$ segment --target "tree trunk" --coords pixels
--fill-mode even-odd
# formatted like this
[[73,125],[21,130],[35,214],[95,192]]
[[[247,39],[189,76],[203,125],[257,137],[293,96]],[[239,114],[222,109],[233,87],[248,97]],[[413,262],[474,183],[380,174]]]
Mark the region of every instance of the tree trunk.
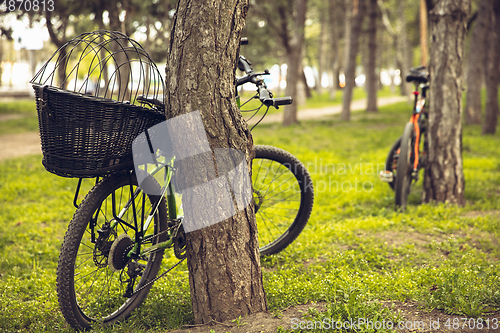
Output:
[[411,89],[409,83],[406,82],[405,77],[409,73],[410,61],[408,49],[409,51],[409,45],[406,30],[406,22],[404,14],[404,0],[399,0],[398,10],[399,20],[399,34],[397,39],[398,47],[398,59],[400,71],[401,79],[401,86],[400,84],[401,95],[409,97],[409,93]]
[[492,10],[492,4],[491,0],[481,0],[475,25],[473,29],[468,58],[467,87],[465,114],[465,124],[481,124],[481,118],[482,108],[481,99],[481,90],[483,86],[483,80],[485,68],[485,56],[488,32],[490,27],[490,14]]
[[2,76],[3,72],[2,68],[3,68],[2,64],[3,60],[3,44],[2,35],[0,32],[0,88],[2,85]]
[[330,47],[330,51],[331,57],[329,61],[331,65],[332,77],[332,85],[330,88],[330,99],[335,99],[337,91],[339,87],[339,73],[340,67],[339,44],[339,34],[337,25],[339,20],[338,9],[338,4],[336,0],[329,0],[329,4],[328,8],[329,14],[328,22],[329,27]]
[[[130,45],[123,45],[123,41],[119,40],[115,40],[111,45],[111,49],[113,50],[113,57],[116,64],[115,72],[112,75],[112,80],[114,80],[114,84],[118,83],[118,95],[111,98],[115,98],[119,101],[130,101],[131,96],[131,92],[128,85],[131,83],[131,70],[130,65],[127,64],[129,58],[124,49]],[[109,12],[110,30],[115,31],[120,31],[125,34],[123,22],[120,19],[118,10],[112,10]],[[111,92],[116,94],[116,91]]]
[[[297,95],[297,84],[303,74],[302,69],[303,48],[304,42],[304,30],[307,7],[307,0],[294,0],[296,11],[293,36],[289,43],[289,46],[287,52],[287,84],[285,94],[295,99]],[[287,126],[297,122],[297,103],[293,103],[285,107],[283,125]]]
[[306,97],[306,99],[308,99],[312,97],[312,94],[311,89],[307,82],[307,78],[305,74],[304,68],[302,65],[300,70],[301,74],[301,79],[304,85],[304,93]]
[[420,0],[420,16],[419,14],[420,22],[420,37],[421,59],[421,66],[427,66],[428,62],[428,25],[428,20],[427,16],[428,12],[427,7],[426,0]]
[[425,167],[424,188],[423,198],[425,202],[433,201],[454,203],[463,205],[465,201],[464,196],[464,180],[462,160],[462,104],[463,58],[467,19],[470,11],[470,0],[441,0],[430,13],[432,40],[430,50],[430,75],[431,79],[430,94],[429,128],[427,135],[429,149],[427,163]]
[[379,81],[379,77],[376,72],[377,38],[377,25],[378,11],[377,0],[369,0],[369,22],[367,34],[368,44],[368,58],[366,62],[366,79],[367,101],[367,112],[377,112],[377,92]]
[[[60,25],[59,29],[62,33],[61,37],[58,36],[55,28],[52,23],[52,15],[51,11],[45,11],[46,19],[46,24],[48,32],[52,42],[56,45],[57,48],[61,48],[66,42],[66,34],[67,20],[63,20]],[[68,83],[66,79],[66,65],[62,66],[58,66],[57,71],[58,82],[58,86],[63,89],[66,89]],[[63,62],[67,55],[65,49],[61,49],[59,53],[59,58]]]
[[[324,8],[320,8],[320,34],[318,43],[318,74],[316,80],[316,84],[315,89],[318,94],[322,94],[323,90],[322,83],[322,76],[325,69],[325,53],[327,42],[328,34],[326,33],[327,28],[326,16]],[[322,6],[324,5],[319,5]]]
[[487,38],[485,70],[486,96],[485,119],[482,129],[482,134],[494,134],[496,130],[498,113],[499,113],[498,96],[498,87],[500,76],[500,69],[499,71],[500,60],[500,0],[490,0],[491,9],[488,13],[490,16],[490,29],[488,29]]
[[350,106],[355,85],[355,80],[356,58],[358,53],[359,43],[359,38],[361,31],[362,23],[364,12],[364,4],[365,0],[352,0],[347,16],[346,33],[345,71],[345,78],[346,84],[343,95],[343,103],[341,117],[342,120],[350,120]]
[[[248,168],[251,164],[252,141],[251,134],[236,105],[234,84],[240,37],[248,7],[247,0],[216,0],[209,2],[194,2],[187,0],[179,0],[171,36],[166,69],[166,113],[169,118],[199,110],[211,149],[218,148],[234,148],[245,153]],[[214,320],[221,321],[237,318],[246,314],[265,311],[267,306],[263,285],[257,239],[257,233],[253,203],[231,217],[221,222],[187,234],[187,262],[195,323],[208,323]],[[205,206],[210,198],[203,198],[196,202],[194,196],[189,193],[182,197],[184,207]],[[197,211],[185,210],[185,220],[195,220],[201,212]],[[219,207],[219,201],[213,207]]]

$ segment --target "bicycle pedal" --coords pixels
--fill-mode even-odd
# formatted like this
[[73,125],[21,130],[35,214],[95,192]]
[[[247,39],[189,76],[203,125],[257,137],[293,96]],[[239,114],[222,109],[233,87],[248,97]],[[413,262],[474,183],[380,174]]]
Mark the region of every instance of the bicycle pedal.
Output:
[[386,170],[382,170],[384,171],[380,171],[379,176],[381,181],[385,182],[390,183],[394,181],[394,176],[392,171]]

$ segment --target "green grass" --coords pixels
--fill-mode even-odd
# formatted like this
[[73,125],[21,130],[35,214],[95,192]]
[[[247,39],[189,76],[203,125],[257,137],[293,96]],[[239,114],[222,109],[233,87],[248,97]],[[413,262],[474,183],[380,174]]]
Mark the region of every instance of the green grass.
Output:
[[14,115],[18,118],[0,121],[0,134],[11,134],[32,131],[38,131],[38,122],[35,103],[34,99],[25,99],[10,101],[0,101],[0,116],[5,115]]
[[[304,314],[302,320],[311,320],[363,318],[374,320],[398,321],[401,315],[393,309],[384,306],[386,301],[416,301],[424,311],[438,309],[445,313],[477,317],[500,309],[500,218],[500,136],[481,136],[479,126],[465,127],[463,137],[464,172],[466,179],[466,207],[443,204],[421,204],[422,181],[411,195],[408,210],[402,214],[394,211],[394,194],[387,185],[379,181],[378,173],[393,142],[400,136],[411,109],[406,102],[381,108],[378,115],[358,113],[352,122],[340,121],[338,115],[322,121],[303,123],[285,128],[275,124],[261,124],[253,132],[255,143],[274,145],[290,151],[309,168],[315,187],[315,204],[310,221],[296,241],[282,253],[262,259],[264,283],[270,311],[277,314],[287,307],[310,302],[326,301],[325,313],[312,308]],[[0,331],[71,331],[59,312],[55,290],[55,271],[59,248],[67,225],[74,211],[72,201],[76,180],[57,177],[46,172],[41,165],[39,155],[0,162],[0,277]],[[174,328],[192,321],[186,265],[182,265],[166,278],[156,283],[143,306],[133,313],[129,321],[112,328],[96,328],[96,332],[158,332]],[[290,325],[278,331],[290,332]],[[92,185],[87,181],[83,194]]]

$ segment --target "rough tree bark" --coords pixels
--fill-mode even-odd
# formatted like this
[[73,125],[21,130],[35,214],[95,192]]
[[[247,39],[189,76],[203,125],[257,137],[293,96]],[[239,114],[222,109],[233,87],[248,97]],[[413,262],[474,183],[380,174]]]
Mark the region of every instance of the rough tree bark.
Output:
[[441,0],[430,13],[431,31],[430,64],[429,68],[431,77],[430,96],[429,127],[427,135],[429,149],[427,163],[425,167],[424,188],[423,198],[425,202],[433,201],[454,203],[463,205],[465,201],[464,196],[464,179],[462,161],[462,104],[463,58],[467,19],[470,11],[470,0]]
[[[199,110],[211,148],[236,148],[245,153],[249,168],[251,159],[252,143],[251,135],[236,105],[234,84],[239,42],[248,6],[248,0],[225,0],[201,1],[179,0],[177,7],[171,37],[166,70],[166,113],[168,118]],[[232,217],[216,224],[187,234],[187,260],[194,318],[196,323],[207,323],[213,320],[222,321],[235,318],[250,313],[265,311],[267,307],[263,286],[257,239],[257,233],[253,203]],[[183,204],[192,206],[194,199],[183,194]],[[189,212],[195,219],[198,212]]]
[[492,4],[491,0],[481,0],[479,7],[475,24],[473,28],[468,57],[467,88],[465,112],[465,117],[464,119],[466,124],[481,124],[481,90],[483,86],[485,65],[485,50],[487,42],[488,31],[490,26],[490,14],[492,10]]
[[491,10],[486,13],[490,18],[490,27],[487,32],[486,45],[485,77],[486,89],[486,96],[485,117],[482,129],[482,134],[494,134],[496,130],[498,114],[499,113],[498,94],[498,88],[500,76],[500,4],[500,0],[490,0]]
[[367,112],[377,112],[377,93],[379,78],[378,74],[376,72],[377,48],[377,31],[378,9],[377,0],[369,0],[369,21],[367,34],[368,44],[368,48],[366,66],[366,79],[367,101]]
[[355,78],[356,58],[358,53],[359,43],[359,37],[361,30],[364,13],[364,4],[365,0],[352,0],[349,5],[346,23],[346,38],[345,67],[345,79],[346,83],[343,95],[343,103],[341,117],[342,120],[350,120],[350,109],[353,91],[355,84]]
[[[294,3],[296,10],[296,14],[294,18],[295,22],[294,21],[293,35],[288,44],[287,51],[287,69],[286,82],[287,82],[285,94],[294,98],[297,96],[297,84],[303,74],[302,69],[303,48],[304,42],[304,31],[307,7],[307,0],[295,0]],[[284,114],[283,125],[287,126],[297,122],[297,103],[293,103],[285,107]]]

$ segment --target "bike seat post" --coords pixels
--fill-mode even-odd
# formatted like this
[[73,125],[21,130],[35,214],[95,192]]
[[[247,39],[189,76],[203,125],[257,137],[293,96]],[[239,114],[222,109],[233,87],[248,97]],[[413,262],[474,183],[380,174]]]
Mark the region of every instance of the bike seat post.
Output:
[[413,92],[412,92],[414,96],[414,98],[413,113],[417,112],[416,111],[416,107],[418,99],[419,94],[420,94],[418,90],[418,83],[415,83],[415,88]]

